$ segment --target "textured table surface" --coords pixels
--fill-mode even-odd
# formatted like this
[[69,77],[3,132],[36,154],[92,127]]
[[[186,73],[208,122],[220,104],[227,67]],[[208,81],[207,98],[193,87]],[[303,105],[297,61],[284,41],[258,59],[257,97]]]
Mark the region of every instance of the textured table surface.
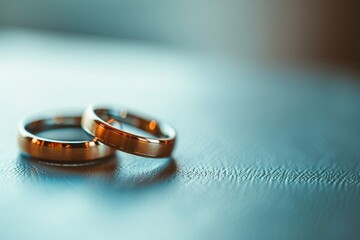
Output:
[[[194,239],[360,239],[360,86],[349,76],[335,72],[274,69],[229,63],[192,56],[178,51],[137,43],[29,32],[0,31],[0,106],[2,113],[0,123],[0,239],[7,239]],[[16,124],[22,116],[44,110],[74,108],[83,109],[88,103],[116,103],[164,119],[176,127],[178,134],[178,142],[172,159],[147,159],[120,153],[115,157],[93,166],[71,167],[46,166],[20,155],[15,140]]]

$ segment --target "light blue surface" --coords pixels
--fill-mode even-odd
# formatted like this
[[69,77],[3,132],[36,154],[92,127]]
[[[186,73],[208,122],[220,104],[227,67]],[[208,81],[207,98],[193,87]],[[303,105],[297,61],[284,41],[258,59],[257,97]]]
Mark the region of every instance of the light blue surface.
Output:
[[[1,239],[63,239],[67,238],[102,239],[353,239],[359,239],[360,165],[360,87],[352,78],[336,72],[275,69],[264,66],[249,66],[206,59],[171,50],[129,43],[22,32],[1,32],[0,38],[0,108],[3,112],[0,128],[0,189],[0,235]],[[174,155],[175,164],[166,175],[158,178],[167,162],[150,160],[119,153],[117,158],[93,168],[54,168],[21,158],[15,142],[16,123],[23,115],[54,108],[84,107],[89,103],[104,103],[117,103],[166,120],[177,128],[179,139]]]

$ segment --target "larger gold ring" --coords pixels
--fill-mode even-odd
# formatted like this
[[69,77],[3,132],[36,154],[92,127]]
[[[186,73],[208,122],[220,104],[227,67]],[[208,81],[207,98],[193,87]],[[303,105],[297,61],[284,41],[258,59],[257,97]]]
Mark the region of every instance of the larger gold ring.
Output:
[[31,117],[21,120],[18,126],[18,136],[17,138],[20,149],[25,153],[33,157],[55,162],[79,162],[90,161],[110,156],[114,153],[113,149],[95,140],[69,141],[61,141],[40,137],[37,135],[41,132],[52,129],[67,128],[73,127],[81,129],[81,116],[75,115],[61,115],[59,116],[51,116],[32,119]]
[[[109,146],[122,151],[139,156],[155,158],[169,157],[174,149],[176,136],[175,130],[169,125],[163,122],[149,118],[140,117],[139,115],[121,108],[103,107],[90,105],[83,114],[82,121],[82,128],[101,142]],[[124,123],[133,126],[150,134],[155,137],[145,137],[122,130],[114,125],[113,122]]]

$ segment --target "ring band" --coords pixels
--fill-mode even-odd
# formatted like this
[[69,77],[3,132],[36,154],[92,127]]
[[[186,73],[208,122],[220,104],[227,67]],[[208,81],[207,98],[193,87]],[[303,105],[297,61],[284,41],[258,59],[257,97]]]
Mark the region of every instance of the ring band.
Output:
[[[82,128],[101,142],[109,146],[122,151],[139,156],[155,158],[169,157],[174,149],[176,136],[175,130],[168,124],[149,118],[145,118],[121,108],[115,108],[101,107],[90,105],[86,110],[82,118]],[[154,138],[145,137],[121,130],[112,124],[115,122],[124,123],[132,126],[151,134]]]
[[40,132],[52,129],[71,128],[81,128],[81,116],[77,115],[72,115],[70,116],[59,116],[45,117],[40,119],[32,120],[28,118],[20,121],[18,128],[18,136],[17,138],[20,149],[27,154],[33,157],[56,162],[79,162],[90,161],[110,156],[114,153],[113,149],[95,140],[65,141],[59,141],[37,136]]

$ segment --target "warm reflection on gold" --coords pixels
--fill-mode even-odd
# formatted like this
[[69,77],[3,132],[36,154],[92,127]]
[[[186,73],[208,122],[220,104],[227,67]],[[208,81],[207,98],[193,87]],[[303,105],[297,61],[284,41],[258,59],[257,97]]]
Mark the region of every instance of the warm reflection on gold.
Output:
[[33,120],[33,118],[26,119],[22,121],[18,128],[18,143],[21,151],[33,157],[41,159],[50,162],[74,164],[94,161],[95,160],[110,156],[116,151],[106,145],[98,144],[97,142],[89,140],[62,141],[40,137],[36,137],[37,134],[48,129],[60,129],[64,127],[72,127],[81,129],[81,122],[82,116],[76,115],[72,116],[49,118],[43,118],[39,117],[39,120]]
[[149,129],[152,130],[154,130],[156,128],[157,124],[158,123],[154,120],[150,121],[149,125]]
[[[169,157],[174,149],[176,138],[175,130],[170,126],[162,122],[156,121],[152,118],[143,117],[131,112],[120,109],[111,107],[107,108],[103,106],[89,105],[82,117],[82,128],[88,133],[94,137],[98,137],[99,141],[118,150],[132,154],[145,157],[158,158]],[[149,133],[152,137],[147,137],[140,135],[134,134],[123,129],[121,125],[122,123],[134,127]],[[114,118],[119,122],[119,126],[114,126],[112,120],[109,123],[109,118]]]
[[95,138],[93,141],[84,143],[86,148],[96,147],[96,145],[95,140],[96,142]]
[[117,122],[114,118],[111,118],[105,122],[109,123],[107,124],[113,125],[114,123],[118,123]]

